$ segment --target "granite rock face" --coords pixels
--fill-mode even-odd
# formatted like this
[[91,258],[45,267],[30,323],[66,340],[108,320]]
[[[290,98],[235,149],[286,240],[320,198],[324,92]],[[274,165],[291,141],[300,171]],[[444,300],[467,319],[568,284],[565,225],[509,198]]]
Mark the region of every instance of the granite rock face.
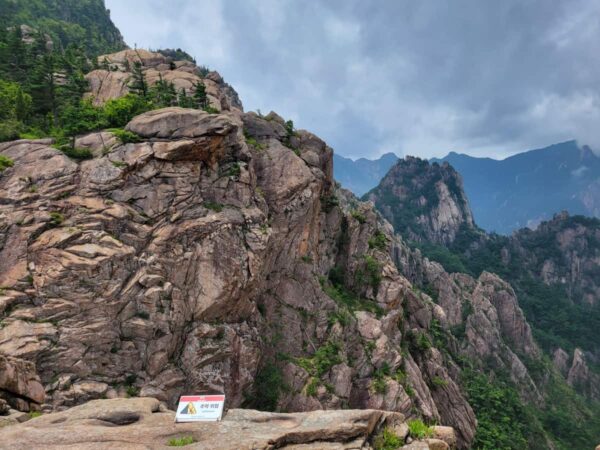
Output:
[[[62,410],[93,399],[121,397],[133,393],[154,397],[172,406],[184,392],[225,392],[231,408],[261,394],[255,384],[267,367],[276,366],[283,376],[275,407],[288,411],[352,408],[386,409],[458,426],[459,445],[465,446],[473,439],[476,422],[472,410],[438,351],[419,358],[401,350],[411,332],[427,332],[435,305],[413,295],[410,282],[401,275],[389,255],[391,228],[371,208],[335,187],[332,176],[332,151],[321,139],[306,131],[287,131],[284,120],[275,114],[264,117],[237,112],[217,114],[171,107],[136,117],[126,128],[140,136],[139,144],[119,144],[106,132],[79,137],[97,157],[78,163],[42,141],[19,141],[0,144],[0,153],[14,160],[14,166],[0,174],[0,274],[2,278],[0,352],[27,367],[32,378],[40,381],[46,396],[32,395],[33,409]],[[444,379],[447,386],[432,393],[432,377]],[[14,397],[23,393],[8,383],[3,389]],[[334,283],[327,276],[333,271],[340,274]]]
[[[157,399],[145,398],[129,399],[96,400],[63,412],[45,415],[18,425],[0,428],[0,439],[4,449],[40,448],[49,449],[77,448],[82,449],[168,449],[170,440],[187,438],[194,441],[185,448],[196,449],[249,450],[282,448],[287,449],[339,450],[362,449],[371,449],[373,443],[384,428],[395,432],[403,441],[409,434],[402,414],[376,410],[319,411],[292,414],[268,413],[251,410],[232,409],[228,411],[221,422],[174,424],[174,412],[168,410]],[[440,438],[421,442],[424,449],[447,449],[454,443],[452,429],[448,429],[442,434],[436,433]]]

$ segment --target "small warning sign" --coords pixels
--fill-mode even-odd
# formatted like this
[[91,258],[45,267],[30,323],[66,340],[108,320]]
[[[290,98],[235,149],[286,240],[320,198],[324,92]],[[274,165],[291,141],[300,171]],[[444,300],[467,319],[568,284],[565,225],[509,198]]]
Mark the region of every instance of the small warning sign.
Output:
[[178,423],[201,421],[217,421],[221,420],[225,399],[225,395],[202,395],[196,396],[190,395],[181,397],[177,409],[175,421]]

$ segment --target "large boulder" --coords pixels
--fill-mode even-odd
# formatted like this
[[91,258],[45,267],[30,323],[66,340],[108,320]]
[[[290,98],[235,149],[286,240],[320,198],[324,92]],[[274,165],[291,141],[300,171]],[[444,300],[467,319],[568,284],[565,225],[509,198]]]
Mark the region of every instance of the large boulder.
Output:
[[37,374],[34,363],[16,358],[0,355],[0,397],[7,397],[6,399],[13,407],[17,407],[29,410],[31,403],[40,404],[44,401],[45,397],[44,389]]
[[177,139],[182,138],[195,138],[208,135],[223,136],[237,129],[236,125],[232,118],[224,115],[219,115],[209,114],[203,111],[176,107],[172,107],[151,111],[136,117],[127,125],[126,129],[136,134],[145,138]]

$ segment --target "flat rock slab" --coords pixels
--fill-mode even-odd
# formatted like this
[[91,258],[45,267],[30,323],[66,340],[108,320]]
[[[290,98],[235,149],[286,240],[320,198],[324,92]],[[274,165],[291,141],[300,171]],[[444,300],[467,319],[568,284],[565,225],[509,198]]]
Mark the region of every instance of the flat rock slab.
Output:
[[306,449],[341,449],[362,448],[364,444],[388,417],[401,418],[400,414],[374,410],[313,411],[305,413],[283,414],[234,409],[229,411],[222,422],[174,424],[174,411],[167,410],[158,400],[149,398],[95,400],[62,412],[44,415],[21,424],[0,428],[0,440],[3,449],[155,449],[172,448],[167,445],[171,439],[192,436],[196,442],[184,448],[189,449],[215,449],[232,450],[285,448]]

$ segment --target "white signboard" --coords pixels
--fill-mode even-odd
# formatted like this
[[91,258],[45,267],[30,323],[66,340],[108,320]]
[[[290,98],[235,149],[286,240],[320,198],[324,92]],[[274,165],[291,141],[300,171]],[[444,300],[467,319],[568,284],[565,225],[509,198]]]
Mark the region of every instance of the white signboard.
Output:
[[177,409],[175,421],[177,423],[203,421],[217,421],[221,420],[225,399],[225,395],[190,395],[181,397]]

